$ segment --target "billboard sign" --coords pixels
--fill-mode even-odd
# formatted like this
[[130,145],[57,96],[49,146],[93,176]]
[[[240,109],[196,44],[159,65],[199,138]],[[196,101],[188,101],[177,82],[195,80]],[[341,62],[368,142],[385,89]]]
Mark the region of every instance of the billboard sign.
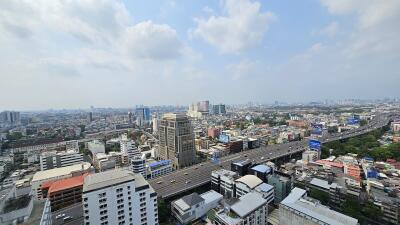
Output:
[[351,117],[347,119],[347,124],[352,125],[354,125],[359,124],[360,120],[354,117]]
[[312,129],[311,134],[316,135],[322,135],[323,131],[323,125],[321,124],[312,124]]
[[321,149],[321,142],[317,140],[309,140],[309,147],[311,150],[315,150],[320,151]]
[[220,134],[219,139],[220,142],[225,143],[229,143],[230,139],[230,137],[228,135],[224,134]]

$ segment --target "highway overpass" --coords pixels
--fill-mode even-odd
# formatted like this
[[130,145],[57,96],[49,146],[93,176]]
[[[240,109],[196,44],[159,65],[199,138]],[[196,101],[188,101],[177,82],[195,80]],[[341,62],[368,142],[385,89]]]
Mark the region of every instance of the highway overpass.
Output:
[[[231,161],[233,161],[249,159],[257,163],[261,163],[282,158],[291,158],[295,155],[298,155],[307,149],[308,140],[305,140],[282,144],[266,146],[222,157],[218,165],[211,162],[207,162],[178,170],[163,176],[149,181],[151,185],[160,197],[165,198],[169,198],[179,194],[204,185],[211,181],[211,171],[223,168],[230,170]],[[341,133],[325,136],[319,140],[323,143],[338,140],[345,139],[367,133],[375,129],[380,128],[388,124],[391,117],[387,115],[377,115],[368,125],[352,130]]]

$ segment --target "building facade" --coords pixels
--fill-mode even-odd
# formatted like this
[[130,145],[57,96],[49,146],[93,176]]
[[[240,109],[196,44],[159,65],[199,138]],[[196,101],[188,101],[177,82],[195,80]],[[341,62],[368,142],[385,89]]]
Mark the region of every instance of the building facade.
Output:
[[194,139],[194,135],[190,120],[186,115],[169,113],[170,114],[165,114],[160,122],[159,133],[160,138],[159,145],[159,150],[160,158],[165,159],[171,160],[174,169],[189,166],[194,164],[196,160],[196,155]]
[[78,164],[83,162],[83,155],[78,152],[74,150],[67,150],[69,151],[57,152],[45,152],[40,155],[40,167],[42,171],[50,169],[63,167]]
[[82,197],[84,221],[84,225],[158,225],[157,194],[149,184],[145,180],[141,174],[135,174],[126,170],[114,170],[95,174],[85,177]]

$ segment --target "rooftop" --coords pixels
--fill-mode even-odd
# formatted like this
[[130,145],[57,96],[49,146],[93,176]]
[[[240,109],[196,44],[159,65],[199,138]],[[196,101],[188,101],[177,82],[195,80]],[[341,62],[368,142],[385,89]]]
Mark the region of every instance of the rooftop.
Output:
[[69,166],[58,168],[51,169],[43,171],[36,172],[32,179],[32,182],[43,180],[45,180],[57,177],[65,176],[73,173],[74,172],[80,171],[83,170],[88,170],[91,166],[91,164],[87,162],[82,162],[84,163],[81,163]]
[[89,173],[82,174],[84,175],[69,178],[56,181],[51,184],[48,192],[49,194],[63,190],[69,189],[75,187],[84,185],[83,184],[84,179],[88,174]]
[[111,170],[99,173],[89,175],[85,177],[83,187],[83,192],[87,192],[101,188],[104,188],[113,185],[131,181],[135,182],[135,186],[138,187],[145,185],[149,185],[148,184],[144,179],[142,175],[138,174],[125,170],[119,169],[115,169],[117,170]]
[[264,182],[261,179],[254,175],[246,175],[236,180],[236,182],[241,182],[247,185],[249,188],[254,189],[254,188]]
[[240,201],[237,202],[231,206],[231,209],[238,215],[243,218],[255,210],[264,205],[267,204],[267,200],[262,197],[262,195],[256,192],[251,192],[239,198]]
[[314,202],[312,202],[303,197],[307,196],[306,195],[306,191],[302,189],[298,188],[294,188],[290,194],[281,202],[281,205],[288,207],[323,222],[333,225],[354,225],[358,224],[358,220],[330,209],[327,207]]
[[329,184],[328,181],[317,178],[313,178],[310,182],[311,186],[312,185],[326,189],[330,189],[331,187],[336,188],[338,184],[334,183]]
[[264,173],[272,171],[271,170],[271,168],[269,166],[265,165],[259,165],[252,167],[252,169],[258,172]]

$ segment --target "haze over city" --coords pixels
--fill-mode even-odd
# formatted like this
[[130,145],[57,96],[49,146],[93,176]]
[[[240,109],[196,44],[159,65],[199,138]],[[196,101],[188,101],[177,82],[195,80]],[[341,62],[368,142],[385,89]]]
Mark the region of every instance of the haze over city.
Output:
[[219,1],[118,1],[111,0],[93,1],[50,1],[42,0],[34,1],[6,0],[0,2],[0,109],[29,110],[56,108],[127,107],[139,104],[152,105],[186,105],[201,98],[231,104],[251,102],[267,103],[276,101],[299,102],[329,99],[370,99],[399,97],[398,85],[400,81],[400,43],[397,39],[400,35],[400,2],[396,0],[381,1],[371,0],[361,1],[357,0],[339,1],[330,0],[278,1],[223,0]]

